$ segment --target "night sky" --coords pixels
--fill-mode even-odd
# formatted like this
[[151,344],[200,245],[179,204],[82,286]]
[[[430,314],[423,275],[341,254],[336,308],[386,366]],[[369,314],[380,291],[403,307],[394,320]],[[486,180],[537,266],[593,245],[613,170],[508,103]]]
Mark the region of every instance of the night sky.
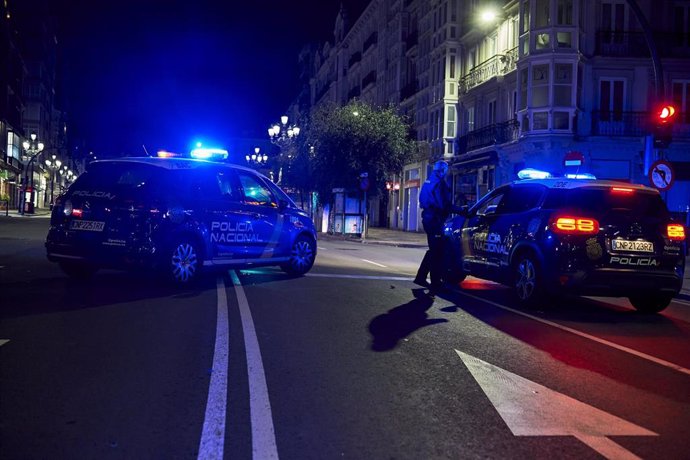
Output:
[[[266,130],[270,123],[277,121],[297,93],[297,57],[302,45],[312,41],[322,43],[332,39],[336,16],[341,0],[284,1],[160,0],[90,1],[63,0],[59,13],[61,104],[71,120],[72,138],[85,140],[87,147],[103,155],[142,154],[144,144],[150,153],[162,149],[185,152],[195,141],[222,146],[239,137],[267,137]],[[360,15],[368,0],[342,0],[352,20]]]

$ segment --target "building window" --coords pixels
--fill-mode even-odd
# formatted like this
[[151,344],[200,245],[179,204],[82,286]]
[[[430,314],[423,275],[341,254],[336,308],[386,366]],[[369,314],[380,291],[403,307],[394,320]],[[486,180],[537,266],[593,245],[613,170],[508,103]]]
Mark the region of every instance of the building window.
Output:
[[626,11],[625,0],[604,0],[602,3],[602,19],[601,30],[610,32],[606,36],[602,37],[602,42],[606,44],[617,43],[623,43],[624,37]]
[[572,0],[557,0],[557,15],[556,20],[557,24],[562,25],[573,25],[573,7]]
[[455,78],[455,74],[456,60],[455,55],[451,55],[450,57],[450,61],[449,66],[450,67],[449,72],[449,78],[451,78],[451,79]]
[[527,105],[528,83],[528,69],[526,68],[520,71],[520,102],[519,109],[522,110],[526,109]]
[[544,107],[549,105],[549,64],[539,64],[532,67],[532,94],[531,107]]
[[521,11],[520,30],[520,34],[526,34],[530,29],[530,7],[529,0],[524,0]]
[[548,112],[533,112],[533,130],[544,130],[548,129]]
[[554,106],[572,106],[573,70],[573,65],[570,63],[555,63],[554,90]]
[[599,107],[601,114],[600,119],[603,121],[622,121],[622,113],[624,109],[624,89],[625,81],[621,79],[602,79],[600,83],[600,102]]
[[558,130],[570,130],[569,123],[569,112],[554,111],[553,116],[553,129]]
[[547,27],[551,24],[550,13],[550,0],[535,0],[535,28],[540,28]]
[[455,137],[456,113],[455,106],[448,104],[446,112],[447,112],[446,117],[446,137]]
[[690,5],[676,5],[674,8],[674,33],[673,38],[674,42],[674,46],[681,47],[686,47],[690,46]]
[[467,108],[466,117],[467,115],[467,131],[470,132],[475,130],[475,106],[471,106]]
[[493,100],[488,103],[487,112],[487,125],[492,125],[496,123],[496,113],[497,101]]

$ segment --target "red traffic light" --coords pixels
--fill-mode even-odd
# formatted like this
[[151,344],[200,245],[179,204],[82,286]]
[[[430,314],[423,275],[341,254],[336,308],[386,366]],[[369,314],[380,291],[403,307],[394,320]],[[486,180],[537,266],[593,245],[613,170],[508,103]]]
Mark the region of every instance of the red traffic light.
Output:
[[663,105],[657,113],[657,119],[660,123],[665,124],[673,121],[675,117],[676,110],[673,105]]

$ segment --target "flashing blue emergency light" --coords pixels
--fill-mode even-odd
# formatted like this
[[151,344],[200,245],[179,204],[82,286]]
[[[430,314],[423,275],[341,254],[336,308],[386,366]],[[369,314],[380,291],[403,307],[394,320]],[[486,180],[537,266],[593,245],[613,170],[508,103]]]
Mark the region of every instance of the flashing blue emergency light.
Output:
[[214,148],[196,148],[191,151],[191,158],[203,159],[224,160],[228,158],[228,151],[224,149]]
[[589,173],[580,173],[574,174],[570,173],[572,174],[566,174],[565,177],[569,179],[581,179],[592,180],[596,180],[596,178],[593,174]]
[[519,171],[517,175],[519,179],[545,179],[553,177],[549,172],[539,170],[531,168],[526,168]]

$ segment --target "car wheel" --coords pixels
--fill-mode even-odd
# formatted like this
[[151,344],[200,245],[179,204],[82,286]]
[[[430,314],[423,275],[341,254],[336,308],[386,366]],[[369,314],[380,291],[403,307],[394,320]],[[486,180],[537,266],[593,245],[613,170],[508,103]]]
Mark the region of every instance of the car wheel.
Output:
[[173,245],[169,253],[168,268],[167,267],[168,277],[176,284],[182,285],[189,284],[196,280],[199,276],[202,264],[202,258],[200,254],[198,245],[192,241],[185,239]]
[[663,310],[671,303],[673,296],[669,294],[655,293],[645,294],[628,297],[630,302],[636,310],[642,313],[657,313]]
[[299,236],[292,245],[289,261],[281,266],[282,270],[291,275],[298,276],[307,273],[312,267],[315,260],[316,246],[314,241],[310,238],[303,236]]
[[535,257],[528,253],[519,256],[514,266],[514,287],[516,296],[519,303],[524,306],[533,307],[541,306],[544,295],[544,288],[539,266]]
[[59,266],[64,273],[69,277],[74,279],[83,280],[87,280],[93,277],[93,275],[97,272],[98,268],[94,266],[81,262],[70,262],[62,261],[64,262],[59,262]]

